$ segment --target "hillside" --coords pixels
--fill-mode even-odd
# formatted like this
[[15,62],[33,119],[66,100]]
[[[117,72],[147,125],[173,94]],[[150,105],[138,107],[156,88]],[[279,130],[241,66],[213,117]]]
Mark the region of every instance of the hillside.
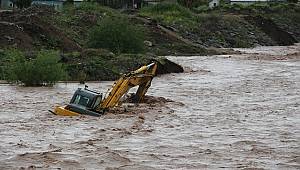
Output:
[[131,20],[134,24],[144,28],[146,35],[146,40],[152,43],[146,47],[146,51],[153,54],[166,55],[170,54],[199,53],[206,53],[206,49],[200,49],[191,47],[173,37],[167,35],[155,26],[150,23],[148,25],[133,18],[129,15],[121,13],[120,11],[90,3],[84,3],[80,6],[75,8],[70,6],[65,7],[61,12],[56,11],[50,8],[43,6],[34,6],[24,10],[11,12],[7,11],[0,13],[0,26],[1,30],[0,35],[0,48],[3,48],[11,46],[26,50],[35,50],[44,48],[49,49],[56,49],[65,52],[81,51],[82,49],[87,48],[87,40],[90,29],[97,25],[105,18],[126,18]]
[[203,10],[190,10],[179,5],[166,3],[142,9],[139,14],[144,17],[148,17],[157,22],[170,28],[183,37],[206,47],[223,47],[228,48],[261,46],[280,45],[290,45],[300,40],[299,27],[300,29],[300,9],[299,5],[291,4],[255,4],[250,6],[230,5],[226,5],[210,10],[207,9]]
[[[25,52],[28,59],[33,58],[36,51],[43,49],[51,49],[60,51],[61,55],[61,60],[65,65],[69,76],[67,80],[112,80],[118,77],[120,73],[123,73],[133,69],[144,63],[148,62],[160,55],[203,55],[227,53],[223,48],[252,47],[259,46],[282,45],[290,45],[300,41],[300,9],[299,5],[292,4],[252,5],[247,7],[234,5],[218,7],[212,10],[195,9],[188,9],[176,4],[164,3],[143,8],[139,11],[123,12],[91,3],[82,3],[79,7],[69,6],[65,6],[62,11],[55,11],[54,9],[44,6],[33,6],[24,10],[6,11],[0,12],[0,54],[1,58],[0,62],[5,68],[5,57],[2,51],[11,48],[16,48]],[[139,54],[116,54],[107,49],[91,49],[88,45],[88,37],[90,32],[94,27],[102,24],[102,20],[106,19],[113,20],[117,18],[127,20],[132,24],[144,32],[144,51]]]

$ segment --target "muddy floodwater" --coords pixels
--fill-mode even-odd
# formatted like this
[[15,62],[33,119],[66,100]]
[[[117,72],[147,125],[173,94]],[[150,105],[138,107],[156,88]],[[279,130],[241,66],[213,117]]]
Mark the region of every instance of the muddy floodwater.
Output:
[[[78,117],[62,117],[53,115],[47,111],[57,105],[66,104],[70,99],[77,88],[83,86],[76,83],[60,83],[53,87],[18,87],[4,84],[0,85],[0,169],[130,169],[258,169],[300,169],[300,68],[299,45],[288,47],[263,47],[252,49],[235,49],[245,53],[238,55],[208,56],[176,57],[167,57],[171,60],[180,64],[185,67],[185,73],[163,75],[155,78],[148,94],[159,98],[151,102],[138,105],[126,104],[117,111],[109,113],[99,118],[86,116]],[[113,82],[93,82],[88,84],[90,88],[105,92]]]

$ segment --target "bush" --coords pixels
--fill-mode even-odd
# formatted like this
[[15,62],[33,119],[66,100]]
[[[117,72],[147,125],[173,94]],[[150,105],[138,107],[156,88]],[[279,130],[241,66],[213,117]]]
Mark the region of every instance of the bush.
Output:
[[140,15],[152,18],[162,24],[167,25],[182,25],[182,27],[186,27],[190,29],[195,25],[194,20],[195,16],[191,11],[191,10],[180,5],[176,3],[160,3],[155,5],[154,5],[144,8],[140,11]]
[[38,53],[35,59],[26,59],[23,53],[17,50],[7,50],[6,53],[8,68],[7,67],[8,73],[6,79],[10,82],[18,83],[20,82],[27,86],[44,86],[42,85],[52,86],[56,82],[61,79],[65,77],[65,72],[61,63],[59,63],[59,56],[58,52],[54,51],[49,51],[43,50]]
[[107,18],[102,21],[99,26],[97,26],[90,31],[88,41],[88,46],[92,48],[102,48],[107,49],[115,53],[139,53],[143,52],[144,48],[144,38],[143,29],[134,25],[132,25],[129,21],[124,18]]

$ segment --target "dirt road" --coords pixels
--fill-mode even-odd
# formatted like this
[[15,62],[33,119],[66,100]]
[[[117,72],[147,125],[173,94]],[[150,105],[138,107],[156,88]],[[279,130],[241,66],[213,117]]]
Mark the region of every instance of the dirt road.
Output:
[[[99,118],[91,117],[60,117],[50,114],[47,110],[57,104],[62,104],[68,102],[78,85],[74,83],[60,84],[52,88],[29,88],[4,85],[0,85],[0,169],[32,169],[36,168],[49,169],[196,169],[300,169],[300,73],[299,46],[287,47],[259,48],[250,50],[244,49],[238,49],[248,54],[219,56],[170,57],[168,58],[186,67],[186,73],[163,75],[155,79],[148,94],[166,98],[175,102],[158,99],[148,104],[142,104],[138,106],[128,105],[124,114],[116,114],[110,113]],[[102,82],[100,83],[87,83],[90,87],[104,92],[112,82]]]

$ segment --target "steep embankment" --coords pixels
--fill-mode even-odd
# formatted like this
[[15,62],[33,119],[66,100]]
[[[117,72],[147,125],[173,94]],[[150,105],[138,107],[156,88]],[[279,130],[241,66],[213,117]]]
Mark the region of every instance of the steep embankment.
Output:
[[146,18],[141,16],[133,15],[131,15],[130,18],[133,23],[140,25],[142,25],[147,28],[147,39],[151,42],[151,46],[148,46],[148,50],[152,52],[153,53],[160,55],[188,55],[199,54],[203,55],[210,54],[214,54],[218,52],[216,50],[208,49],[203,46],[199,44],[195,43],[189,39],[183,37],[170,27],[161,24],[150,18]]
[[20,11],[8,11],[0,12],[0,48],[14,47],[28,51],[43,48],[57,49],[64,52],[79,51],[81,50],[81,46],[74,41],[69,37],[62,31],[42,19],[43,16],[52,15],[56,15],[56,13],[53,9],[49,8],[31,8]]
[[[17,48],[25,52],[27,58],[35,58],[36,51],[43,49],[53,49],[61,52],[61,60],[65,65],[69,76],[68,80],[113,80],[119,77],[121,73],[125,73],[135,69],[140,66],[148,63],[153,59],[158,59],[154,54],[115,54],[107,50],[101,49],[88,49],[87,44],[89,30],[99,23],[105,17],[111,18],[118,17],[128,17],[115,10],[99,6],[87,5],[83,5],[76,8],[70,7],[61,12],[56,11],[48,7],[42,6],[33,6],[27,9],[18,11],[6,11],[0,12],[0,69],[5,69],[9,65],[2,49],[11,48]],[[179,41],[173,40],[172,37],[166,36],[158,30],[154,30],[151,32],[147,32],[147,38],[152,37],[149,40],[151,44],[146,47],[146,52],[153,52],[157,54],[174,54],[177,50],[169,50],[171,46],[164,46],[173,42],[189,51],[194,50],[199,53],[200,49],[194,49]],[[182,68],[174,63],[167,67],[161,65],[160,69],[160,73],[174,72],[183,72]],[[5,75],[1,74],[0,79],[5,78]],[[175,70],[173,68],[179,68]]]
[[293,36],[292,34],[281,28],[270,19],[260,16],[246,16],[245,19],[251,23],[252,23],[258,27],[266,34],[275,42],[279,45],[285,46],[290,45],[291,45],[297,42],[297,41]]
[[215,8],[217,9],[206,11],[197,11],[200,13],[195,13],[190,10],[178,5],[165,3],[143,9],[139,14],[143,17],[150,18],[159,24],[173,31],[182,37],[191,41],[192,43],[207,47],[225,47],[229,48],[236,47],[250,47],[259,46],[282,45],[290,45],[296,42],[299,42],[300,36],[299,16],[300,7],[296,5],[283,5],[279,4],[274,6],[267,4],[261,7],[258,7],[254,5],[250,6],[235,6],[237,5]]
[[159,55],[179,55],[200,53],[203,54],[207,54],[206,49],[196,46],[192,46],[181,39],[175,38],[159,27],[152,23],[146,23],[140,20],[138,20],[126,14],[120,13],[120,11],[96,5],[85,5],[87,4],[75,8],[73,7],[66,7],[63,11],[59,12],[51,8],[43,6],[34,6],[24,10],[18,11],[6,11],[0,12],[0,48],[15,47],[26,51],[30,50],[47,49],[56,49],[65,52],[81,51],[82,49],[87,47],[88,35],[90,29],[97,25],[105,18],[119,18],[121,17],[130,19],[133,24],[139,26],[145,30],[146,52]]

